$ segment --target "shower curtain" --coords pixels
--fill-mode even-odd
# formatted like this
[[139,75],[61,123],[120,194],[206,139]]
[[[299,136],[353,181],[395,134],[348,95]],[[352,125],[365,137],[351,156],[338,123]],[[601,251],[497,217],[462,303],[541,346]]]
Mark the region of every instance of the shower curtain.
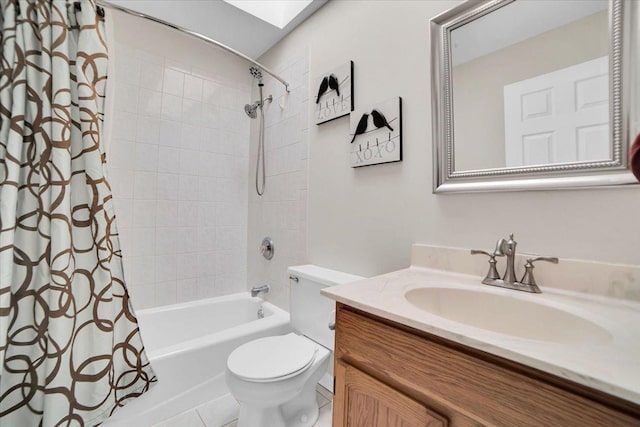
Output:
[[124,281],[121,258],[110,188],[105,178],[105,167],[101,144],[107,60],[103,11],[90,0],[71,2],[60,0],[0,0],[0,391],[0,426],[72,426],[97,425],[128,400],[145,392],[156,380],[146,355]]

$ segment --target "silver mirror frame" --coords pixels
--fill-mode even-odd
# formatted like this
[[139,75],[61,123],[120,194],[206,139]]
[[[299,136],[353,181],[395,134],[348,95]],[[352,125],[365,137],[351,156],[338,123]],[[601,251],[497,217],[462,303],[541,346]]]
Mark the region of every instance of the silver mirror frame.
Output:
[[470,0],[433,18],[430,23],[431,43],[433,158],[433,192],[474,192],[587,188],[625,185],[637,183],[628,167],[629,135],[632,86],[630,82],[632,69],[637,71],[635,53],[632,57],[631,18],[635,2],[623,0],[609,0],[610,59],[609,63],[611,104],[610,109],[610,136],[613,158],[605,161],[569,163],[530,167],[518,167],[460,171],[455,172],[450,45],[450,35],[453,30],[516,0]]

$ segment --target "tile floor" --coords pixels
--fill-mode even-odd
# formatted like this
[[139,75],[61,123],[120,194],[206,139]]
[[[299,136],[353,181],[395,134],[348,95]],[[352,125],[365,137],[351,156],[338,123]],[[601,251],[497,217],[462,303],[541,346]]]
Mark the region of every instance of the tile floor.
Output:
[[[154,425],[153,427],[236,427],[239,406],[235,399],[229,394],[224,396]],[[323,387],[318,384],[316,396],[320,410],[319,418],[313,427],[331,427],[332,419],[332,401],[333,395]]]

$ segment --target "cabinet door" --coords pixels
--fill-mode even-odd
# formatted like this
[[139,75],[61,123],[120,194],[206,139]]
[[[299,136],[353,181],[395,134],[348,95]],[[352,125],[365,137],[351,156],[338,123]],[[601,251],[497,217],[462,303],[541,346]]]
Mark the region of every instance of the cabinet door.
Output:
[[334,400],[334,416],[333,423],[335,427],[447,427],[447,420],[418,402],[348,364],[339,361],[336,367],[336,394]]

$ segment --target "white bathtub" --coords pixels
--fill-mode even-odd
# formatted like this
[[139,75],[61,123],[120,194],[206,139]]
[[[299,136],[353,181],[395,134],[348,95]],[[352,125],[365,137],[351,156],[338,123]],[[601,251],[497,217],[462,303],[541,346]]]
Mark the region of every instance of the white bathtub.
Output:
[[[117,410],[102,426],[117,427],[133,426],[140,427],[149,426],[202,404],[221,397],[228,393],[224,378],[227,356],[239,345],[255,338],[291,332],[288,313],[269,303],[250,297],[247,292],[227,296],[151,309],[137,311],[138,319],[147,353],[159,381],[153,388],[142,396],[129,402],[126,406]],[[262,304],[264,319],[258,319],[257,312]]]

